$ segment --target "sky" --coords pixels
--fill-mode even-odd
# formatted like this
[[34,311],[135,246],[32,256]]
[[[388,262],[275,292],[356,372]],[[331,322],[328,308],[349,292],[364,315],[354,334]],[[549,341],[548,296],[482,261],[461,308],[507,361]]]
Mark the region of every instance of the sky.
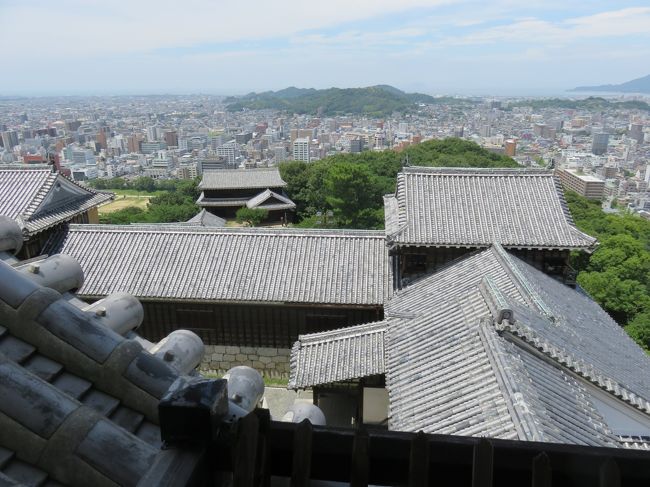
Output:
[[579,85],[618,83],[650,74],[650,1],[502,0],[237,0],[0,0],[0,39],[2,62],[0,69],[0,95],[209,93],[227,95],[295,87],[352,87],[389,84],[404,90],[436,94],[497,95],[553,95]]

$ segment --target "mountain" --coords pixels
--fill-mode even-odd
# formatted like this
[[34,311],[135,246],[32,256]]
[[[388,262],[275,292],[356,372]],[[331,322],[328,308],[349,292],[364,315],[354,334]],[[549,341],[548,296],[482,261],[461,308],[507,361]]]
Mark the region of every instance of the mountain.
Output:
[[575,88],[569,91],[595,91],[610,92],[633,93],[646,93],[650,94],[650,75],[648,75],[643,77],[619,84],[615,85],[610,84],[606,85],[590,86],[582,86]]
[[549,108],[570,109],[577,109],[595,111],[600,111],[612,109],[639,110],[650,111],[650,105],[644,101],[636,100],[630,100],[618,101],[608,100],[601,97],[590,97],[578,100],[563,98],[527,99],[509,102],[505,109],[510,109],[514,107],[526,106],[531,107],[536,110]]
[[468,103],[470,101],[452,98],[436,98],[422,93],[407,93],[386,84],[362,88],[354,88],[304,89],[293,87],[274,92],[250,93],[241,97],[228,97],[225,102],[229,111],[239,111],[243,109],[272,109],[301,114],[313,114],[320,113],[326,116],[346,114],[364,114],[377,117],[388,116],[394,112],[407,112],[417,109],[419,104],[456,103]]

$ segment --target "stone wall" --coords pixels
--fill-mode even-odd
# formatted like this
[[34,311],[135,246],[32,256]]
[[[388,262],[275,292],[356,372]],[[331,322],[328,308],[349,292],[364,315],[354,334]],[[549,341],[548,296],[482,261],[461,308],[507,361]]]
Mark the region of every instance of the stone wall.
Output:
[[209,345],[205,345],[205,354],[202,362],[200,366],[200,371],[206,373],[219,375],[223,375],[228,369],[238,365],[247,365],[257,370],[265,376],[273,378],[288,378],[290,369],[289,361],[290,353],[290,349],[278,348],[248,347],[231,346]]

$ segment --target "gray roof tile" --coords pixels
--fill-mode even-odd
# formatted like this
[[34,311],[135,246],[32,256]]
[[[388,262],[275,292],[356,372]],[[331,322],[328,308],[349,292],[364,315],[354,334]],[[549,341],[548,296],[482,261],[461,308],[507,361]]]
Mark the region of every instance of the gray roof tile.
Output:
[[[54,290],[46,290],[11,265],[0,261],[3,278],[25,292],[19,293],[4,285],[0,290],[0,410],[8,419],[0,436],[0,484],[22,482],[31,485],[61,485],[56,481],[84,486],[95,475],[100,475],[109,483],[135,485],[150,467],[161,446],[157,409],[159,399],[180,374],[161,359],[148,353],[135,341],[116,334],[81,309],[86,304],[77,298],[58,296]],[[39,435],[50,460],[41,464],[41,456],[20,438]],[[57,448],[50,442],[68,438],[73,448]],[[30,315],[18,310],[29,296]],[[90,413],[89,408],[99,412],[103,417]],[[38,293],[46,299],[31,299]]]
[[198,187],[203,190],[243,189],[256,188],[276,188],[286,186],[286,182],[282,180],[278,168],[260,168],[258,169],[237,169],[215,170],[208,170],[204,171],[202,181]]
[[114,226],[110,225],[71,225],[65,240],[57,250],[75,257],[84,269],[85,281],[78,293],[83,296],[102,296],[121,291],[143,298],[162,298],[231,301],[319,303],[382,306],[390,293],[388,256],[382,231],[350,231],[322,230],[197,228],[145,225]]
[[35,349],[36,348],[10,335],[0,339],[0,352],[6,355],[10,359],[16,362],[21,363],[34,353]]
[[117,424],[124,429],[132,433],[135,432],[142,423],[144,419],[144,415],[127,407],[121,406],[114,411],[110,417],[111,421]]
[[385,373],[384,362],[385,351],[384,346],[385,334],[387,322],[378,322],[354,326],[326,332],[300,335],[291,353],[291,368],[292,374],[289,381],[289,388],[299,389],[324,384],[381,374]]
[[[647,414],[650,425],[650,375],[640,371],[650,371],[650,359],[594,301],[558,282],[494,245],[488,250],[475,252],[395,293],[385,308],[386,320],[374,324],[385,333],[383,358],[376,348],[356,346],[362,353],[346,358],[345,330],[302,336],[292,352],[292,385],[302,387],[362,376],[361,356],[365,370],[376,371],[384,369],[389,397],[389,429],[604,446],[646,448],[642,442],[622,440],[614,434],[594,403],[590,382]],[[366,343],[373,324],[350,328],[349,336],[362,345]]]
[[398,174],[396,198],[387,198],[386,226],[388,238],[397,245],[487,247],[495,241],[507,247],[577,249],[589,249],[595,245],[595,239],[579,231],[573,224],[559,183],[550,171],[526,169],[479,169],[406,167]]
[[42,470],[37,468],[30,464],[14,458],[3,468],[2,473],[20,485],[31,486],[39,486],[43,484],[47,478],[47,473]]
[[102,392],[95,389],[91,389],[85,394],[83,396],[81,400],[86,406],[90,407],[105,416],[109,416],[116,410],[119,405],[119,400]]
[[[58,173],[53,173],[48,169],[0,169],[0,214],[15,219],[26,234],[31,235],[70,219],[79,214],[112,198],[112,194],[98,192],[91,189],[82,187]],[[70,187],[75,195],[58,201],[55,197],[52,202],[42,206],[57,186]]]
[[287,197],[267,189],[249,200],[245,205],[249,208],[257,208],[271,210],[277,210],[296,209],[296,204]]
[[203,209],[193,217],[185,223],[198,224],[202,226],[209,227],[224,227],[226,224],[226,220]]
[[63,369],[62,365],[47,358],[41,355],[36,354],[29,358],[27,362],[23,364],[24,368],[47,382],[51,382]]
[[74,398],[79,399],[91,388],[92,384],[84,379],[72,374],[64,372],[62,374],[55,378],[52,384],[58,389],[64,392]]

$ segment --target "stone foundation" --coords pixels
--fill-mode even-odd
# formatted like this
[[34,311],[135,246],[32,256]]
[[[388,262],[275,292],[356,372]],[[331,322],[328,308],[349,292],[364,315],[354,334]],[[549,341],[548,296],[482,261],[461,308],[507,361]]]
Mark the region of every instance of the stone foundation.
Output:
[[212,345],[205,345],[205,354],[202,362],[199,368],[201,372],[209,374],[222,375],[229,369],[238,365],[247,365],[259,371],[262,375],[272,378],[280,378],[285,379],[289,377],[290,366],[289,361],[290,353],[290,349],[279,348],[247,347]]

